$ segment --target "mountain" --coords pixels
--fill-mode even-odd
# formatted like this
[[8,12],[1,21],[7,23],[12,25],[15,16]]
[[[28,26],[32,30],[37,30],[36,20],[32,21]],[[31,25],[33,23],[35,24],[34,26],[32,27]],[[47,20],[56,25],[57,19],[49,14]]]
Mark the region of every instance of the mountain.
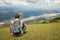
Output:
[[[59,12],[60,9],[57,10],[58,9],[49,9],[51,10],[45,9],[41,9],[41,8],[36,10],[34,9],[33,9],[29,10],[31,9],[26,9],[26,7],[22,8],[22,6],[20,7],[7,7],[3,6],[5,7],[0,7],[0,21],[9,20],[13,19],[14,18],[14,14],[17,13],[21,14],[21,17],[22,19],[27,18],[33,16],[37,16],[45,14],[56,13],[56,14],[59,13],[60,13],[60,10]],[[59,14],[59,15],[60,15],[60,14]]]
[[[22,19],[24,21],[25,21],[26,24],[33,23],[49,23],[53,21],[55,21],[55,19],[60,19],[59,15],[60,16],[59,14],[60,14],[60,13],[56,13],[58,14],[54,13],[49,13],[51,14],[44,14],[37,16],[33,16]],[[7,24],[11,21],[10,20],[8,21],[9,20],[5,21],[4,20],[5,24],[2,24],[5,26],[10,24]]]
[[58,13],[59,14],[51,13],[49,14],[45,14],[37,16],[33,16],[23,19],[26,23],[37,23],[35,22],[39,23],[44,22],[49,22],[55,18],[60,16],[57,16],[60,14]]

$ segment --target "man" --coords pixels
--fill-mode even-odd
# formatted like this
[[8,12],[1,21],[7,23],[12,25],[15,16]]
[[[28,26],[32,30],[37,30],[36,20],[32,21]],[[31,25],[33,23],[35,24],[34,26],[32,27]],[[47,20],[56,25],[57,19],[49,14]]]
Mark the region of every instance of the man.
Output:
[[[22,35],[25,30],[26,29],[24,21],[23,22],[20,18],[20,15],[19,14],[15,14],[14,18],[15,16],[15,20],[13,20],[10,22],[11,26],[10,29],[12,34],[18,34],[21,33],[17,31],[21,31]],[[13,27],[15,28],[12,28]],[[14,29],[14,30],[13,31],[13,29]]]

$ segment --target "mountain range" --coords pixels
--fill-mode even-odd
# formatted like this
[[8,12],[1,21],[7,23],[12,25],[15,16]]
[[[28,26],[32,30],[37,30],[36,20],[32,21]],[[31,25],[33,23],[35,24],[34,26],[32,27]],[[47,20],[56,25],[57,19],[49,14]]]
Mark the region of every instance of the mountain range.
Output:
[[9,20],[13,19],[15,14],[17,13],[21,14],[21,18],[23,19],[28,18],[33,16],[37,16],[35,17],[40,16],[46,14],[57,14],[57,16],[55,17],[60,16],[60,10],[59,12],[60,9],[56,8],[57,9],[40,9],[34,10],[36,9],[28,10],[26,8],[16,7],[0,7],[0,21]]
[[49,14],[45,14],[37,16],[33,16],[23,19],[25,22],[29,23],[34,22],[32,23],[41,22],[49,22],[55,18],[56,18],[60,17],[60,13],[55,14],[57,13],[51,13]]

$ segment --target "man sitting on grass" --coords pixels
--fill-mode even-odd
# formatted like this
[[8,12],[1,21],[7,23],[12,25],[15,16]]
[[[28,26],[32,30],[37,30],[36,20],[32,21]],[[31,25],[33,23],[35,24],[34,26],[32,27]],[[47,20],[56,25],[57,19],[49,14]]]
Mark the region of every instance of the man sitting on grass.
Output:
[[10,22],[11,26],[10,25],[10,30],[13,35],[23,34],[26,28],[25,25],[24,20],[23,22],[20,18],[20,15],[19,14],[15,14],[15,20],[13,20]]

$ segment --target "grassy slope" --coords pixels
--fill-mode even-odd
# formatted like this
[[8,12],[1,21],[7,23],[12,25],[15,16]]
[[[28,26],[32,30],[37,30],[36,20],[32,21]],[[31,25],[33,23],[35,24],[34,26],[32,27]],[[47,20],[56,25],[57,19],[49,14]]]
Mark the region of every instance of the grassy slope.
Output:
[[52,23],[50,24],[33,24],[27,25],[26,34],[22,35],[24,36],[18,37],[14,37],[10,35],[9,27],[4,28],[0,28],[0,40],[60,40],[60,23]]

